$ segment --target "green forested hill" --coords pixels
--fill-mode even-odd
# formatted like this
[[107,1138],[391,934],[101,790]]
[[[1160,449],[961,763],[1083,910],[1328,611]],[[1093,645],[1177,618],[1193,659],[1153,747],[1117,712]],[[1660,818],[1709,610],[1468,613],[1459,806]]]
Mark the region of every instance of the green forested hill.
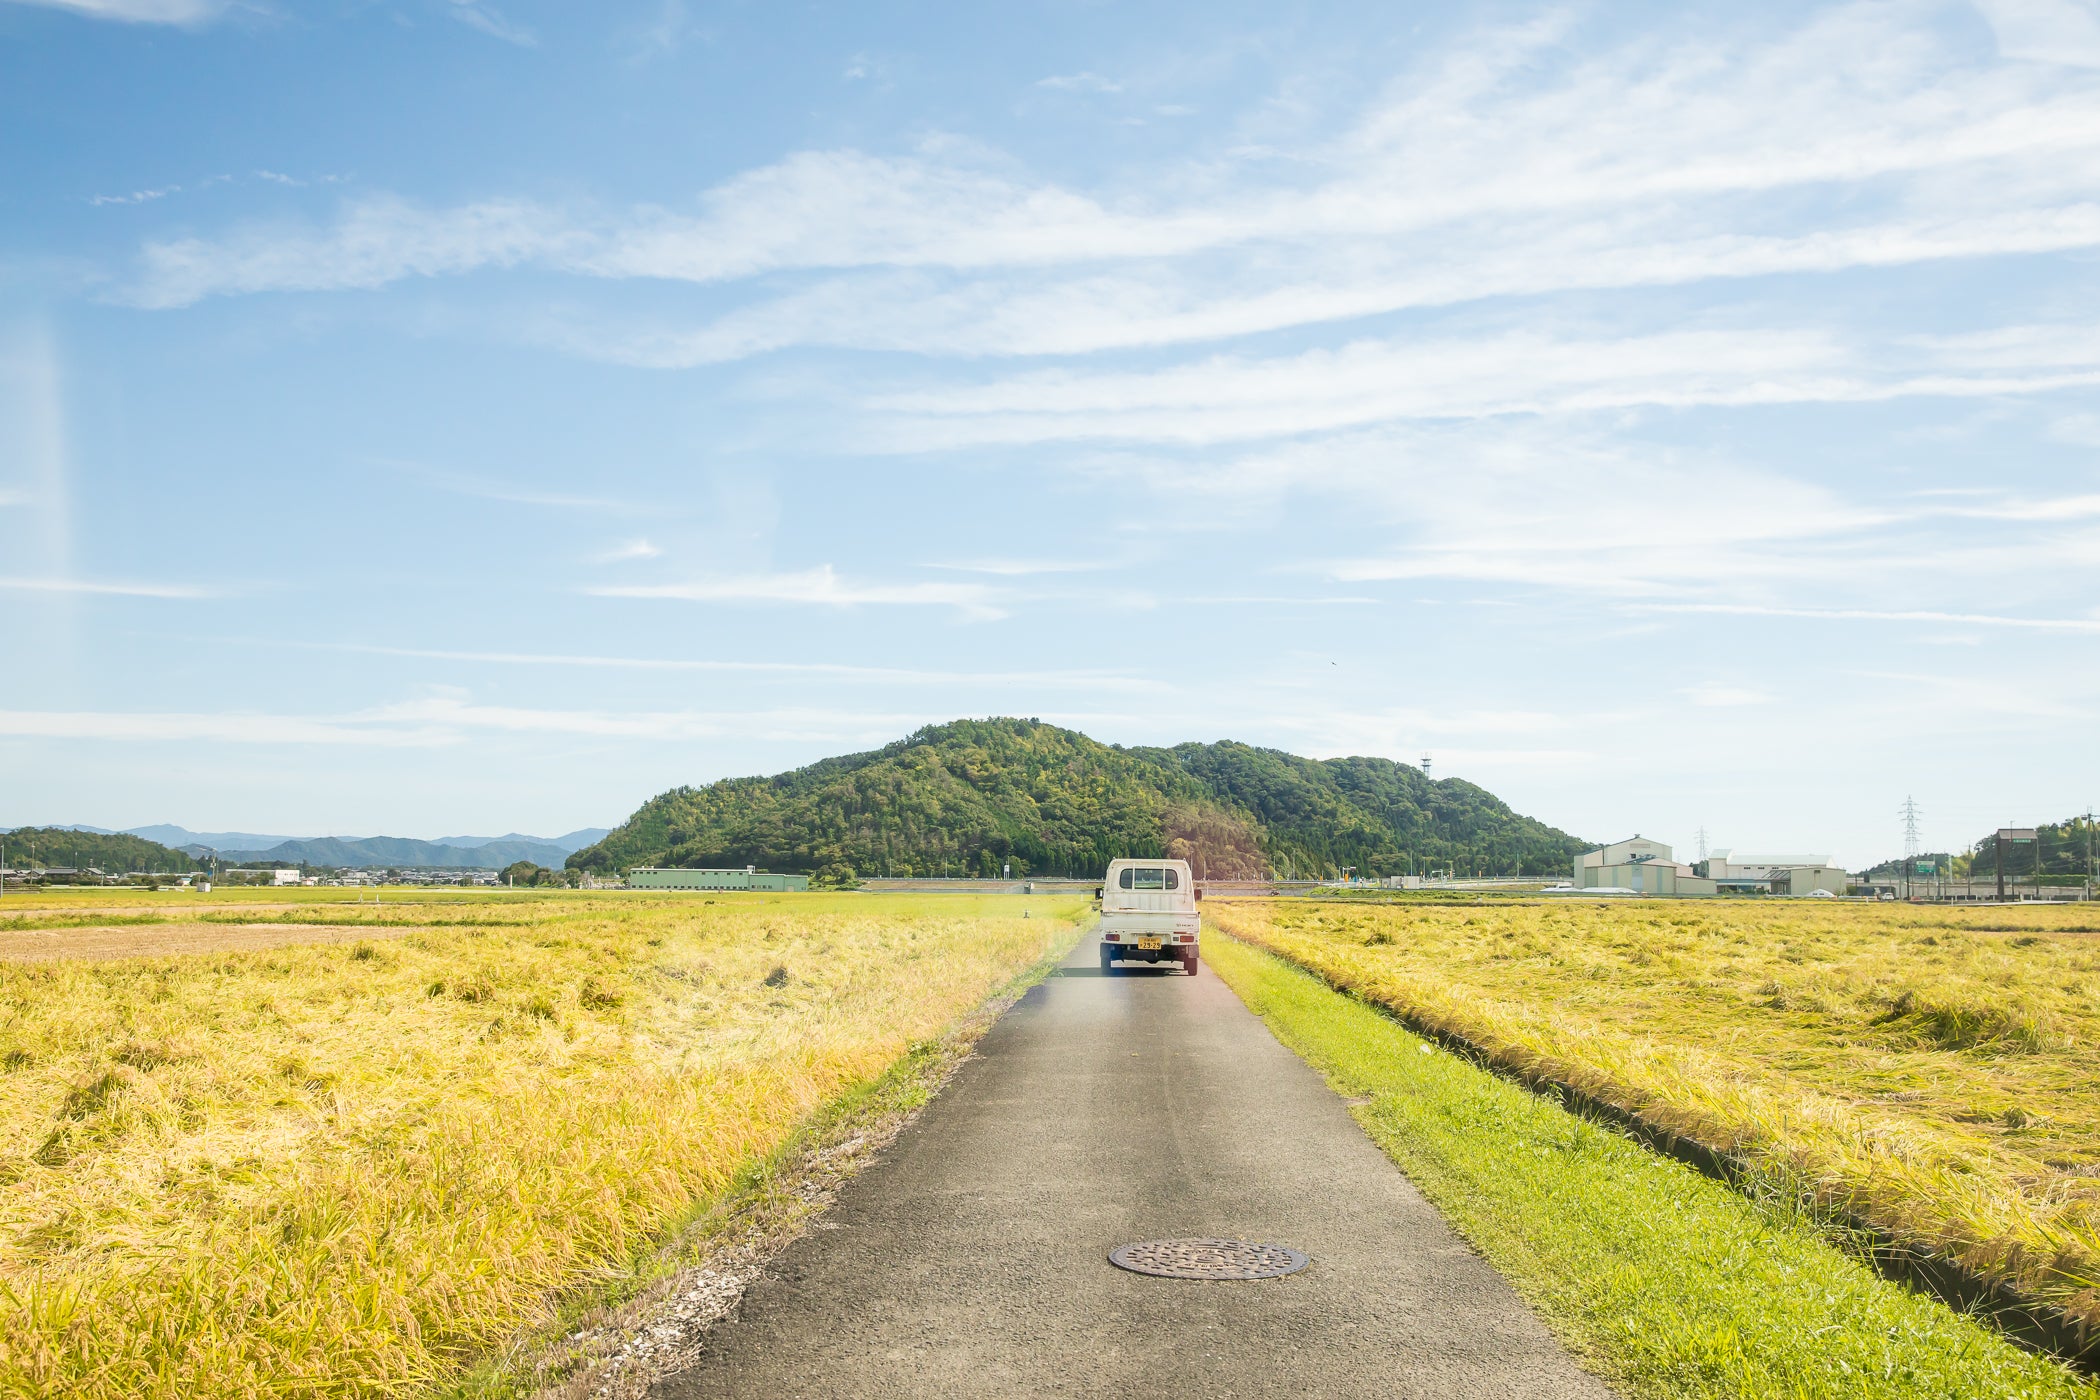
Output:
[[6,865],[11,868],[96,868],[108,873],[136,872],[181,873],[199,870],[203,867],[184,853],[143,838],[120,833],[92,833],[60,828],[24,828],[0,834],[0,846],[4,846]]
[[743,866],[829,875],[996,875],[1008,863],[1016,874],[1096,876],[1117,855],[1167,855],[1187,858],[1208,878],[1281,873],[1316,877],[1351,865],[1362,875],[1398,874],[1434,863],[1494,873],[1563,874],[1583,841],[1512,811],[1486,791],[1454,778],[1433,782],[1411,767],[1372,757],[1316,761],[1236,743],[1125,749],[1029,719],[987,719],[936,725],[876,751],[825,760],[788,773],[675,789],[652,799],[604,839],[569,856],[569,866],[604,872],[638,865]]

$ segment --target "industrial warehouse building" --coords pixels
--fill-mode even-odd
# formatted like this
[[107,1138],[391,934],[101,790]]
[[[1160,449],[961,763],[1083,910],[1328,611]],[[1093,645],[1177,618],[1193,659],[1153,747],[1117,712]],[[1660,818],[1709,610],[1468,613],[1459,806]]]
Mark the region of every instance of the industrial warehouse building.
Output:
[[741,869],[702,869],[639,867],[628,871],[627,881],[629,888],[724,891],[806,891],[810,887],[807,875],[758,872],[749,867]]
[[1575,862],[1573,884],[1580,889],[1612,889],[1659,895],[1706,896],[1721,893],[1805,896],[1816,890],[1837,896],[1846,892],[1849,876],[1823,856],[1737,856],[1727,849],[1716,850],[1706,859],[1690,865],[1675,862],[1670,845],[1637,836],[1583,853]]
[[1799,896],[1818,890],[1837,896],[1846,893],[1850,876],[1842,869],[1832,865],[1827,855],[1783,855],[1737,856],[1728,849],[1717,849],[1694,869],[1711,879],[1721,893],[1764,893]]
[[1713,895],[1716,891],[1713,882],[1700,877],[1693,867],[1675,862],[1670,845],[1637,836],[1583,853],[1575,861],[1573,884],[1580,889],[1613,889],[1664,895]]

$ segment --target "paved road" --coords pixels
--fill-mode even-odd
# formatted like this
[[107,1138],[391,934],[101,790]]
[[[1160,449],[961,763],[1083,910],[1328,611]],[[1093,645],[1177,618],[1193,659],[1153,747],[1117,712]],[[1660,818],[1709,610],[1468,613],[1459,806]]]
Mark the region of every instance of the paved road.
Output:
[[[1469,1250],[1367,1138],[1320,1078],[1274,1039],[1207,967],[1196,979],[1143,969],[1102,978],[1088,938],[1056,976],[1031,992],[980,1042],[980,1053],[879,1162],[845,1189],[828,1223],[784,1252],[691,1369],[660,1382],[657,1397],[1024,1396],[1049,1395],[1503,1397],[1604,1399],[1609,1392],[1577,1368],[1496,1274]],[[1104,1260],[1114,1244],[1167,1236],[1213,1236],[1289,1245],[1312,1255],[1307,1271],[1261,1282],[1187,1282],[1127,1274]]]

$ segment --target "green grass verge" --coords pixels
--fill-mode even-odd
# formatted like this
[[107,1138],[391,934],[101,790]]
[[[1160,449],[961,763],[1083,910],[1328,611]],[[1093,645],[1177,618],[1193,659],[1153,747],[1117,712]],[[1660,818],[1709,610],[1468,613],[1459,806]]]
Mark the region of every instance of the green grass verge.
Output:
[[1589,1368],[1630,1396],[1970,1400],[2057,1397],[2100,1400],[2100,1389],[2062,1366],[2014,1347],[1986,1325],[1887,1281],[1777,1203],[1757,1201],[1438,1048],[1297,966],[1228,937],[1214,936],[1204,943],[1208,963],[1285,1044],[1323,1073],[1339,1093],[1371,1100],[1353,1110],[1367,1131],[1454,1227],[1494,1265]]

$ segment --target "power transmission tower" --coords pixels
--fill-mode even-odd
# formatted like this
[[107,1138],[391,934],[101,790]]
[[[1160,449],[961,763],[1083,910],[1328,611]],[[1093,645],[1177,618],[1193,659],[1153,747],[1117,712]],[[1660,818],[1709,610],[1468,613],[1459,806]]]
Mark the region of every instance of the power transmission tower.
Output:
[[1698,858],[1702,863],[1708,859],[1708,835],[1707,830],[1702,824],[1697,831]]
[[1904,821],[1904,861],[1901,873],[1901,888],[1906,897],[1910,891],[1910,882],[1917,869],[1917,856],[1920,848],[1919,825],[1920,811],[1912,796],[1907,796],[1899,811]]
[[1420,767],[1425,778],[1430,778],[1432,765],[1432,757],[1430,753],[1424,752],[1421,758]]

